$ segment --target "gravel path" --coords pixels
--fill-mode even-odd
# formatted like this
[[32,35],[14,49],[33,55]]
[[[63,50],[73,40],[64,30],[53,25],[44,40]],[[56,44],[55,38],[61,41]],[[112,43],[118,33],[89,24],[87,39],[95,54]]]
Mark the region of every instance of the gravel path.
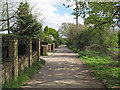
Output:
[[[46,64],[40,69],[39,73],[33,76],[23,87],[24,88],[104,88],[104,85],[100,82],[102,81],[97,80],[94,76],[86,66],[83,61],[82,61],[78,58],[77,57],[78,55],[74,53],[69,49],[65,46],[60,46],[53,55],[45,56],[40,57],[46,60]],[[51,53],[50,53],[48,54],[53,54]]]

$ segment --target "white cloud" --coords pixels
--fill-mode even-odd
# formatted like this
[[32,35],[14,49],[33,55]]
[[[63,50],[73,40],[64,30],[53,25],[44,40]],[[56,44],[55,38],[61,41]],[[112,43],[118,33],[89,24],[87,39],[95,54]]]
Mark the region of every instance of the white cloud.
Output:
[[[36,7],[35,12],[36,10],[41,12],[43,15],[42,17],[46,18],[45,19],[44,26],[46,26],[46,25],[50,27],[55,28],[57,31],[62,22],[66,22],[75,23],[75,21],[73,17],[74,16],[69,15],[66,13],[63,14],[65,15],[61,15],[58,13],[53,13],[58,10],[57,9],[54,5],[62,5],[64,3],[68,3],[66,4],[71,3],[66,1],[68,0],[29,0],[29,2],[31,5],[35,5],[36,3]],[[82,22],[84,21],[80,22],[80,23],[84,23]]]

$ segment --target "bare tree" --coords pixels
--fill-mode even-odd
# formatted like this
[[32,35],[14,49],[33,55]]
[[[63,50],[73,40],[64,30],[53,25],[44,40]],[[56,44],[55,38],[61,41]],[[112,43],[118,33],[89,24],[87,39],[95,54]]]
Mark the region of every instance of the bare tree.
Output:
[[17,10],[18,2],[13,1],[15,0],[10,1],[6,0],[7,1],[1,0],[0,3],[0,9],[1,7],[0,12],[0,17],[1,15],[0,20],[0,30],[3,31],[8,30],[8,33],[9,35],[12,28],[15,24],[15,16],[17,12]]
[[[76,22],[76,28],[77,30],[79,26],[78,21],[78,20],[80,16],[83,17],[84,17],[85,13],[85,8],[86,10],[85,6],[86,8],[86,2],[81,2],[77,0],[73,0],[75,2],[73,4],[69,5],[62,4],[68,8],[74,6],[76,7],[72,10],[75,11],[71,14],[75,16]],[[72,0],[67,0],[67,1],[71,1]]]
[[[17,7],[18,8],[19,7],[19,3],[22,2],[27,2],[27,0],[21,0],[18,2],[15,0],[5,0],[7,1],[3,0],[0,0],[0,31],[6,31],[7,29],[9,35],[11,30],[12,32],[13,30],[13,29],[16,25],[16,21],[17,19],[16,18],[18,11]],[[37,17],[43,15],[35,9],[36,4],[35,6],[34,4],[33,7],[32,5],[29,11],[32,15],[33,13],[34,18],[38,18],[37,19],[39,18]],[[42,23],[43,21],[43,19],[40,19],[42,20],[38,21]]]

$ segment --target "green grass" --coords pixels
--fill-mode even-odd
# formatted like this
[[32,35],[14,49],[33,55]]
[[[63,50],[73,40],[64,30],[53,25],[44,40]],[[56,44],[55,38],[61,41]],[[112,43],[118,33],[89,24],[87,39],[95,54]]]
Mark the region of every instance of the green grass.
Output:
[[76,53],[78,52],[77,49],[77,48],[72,48],[72,50],[75,54]]
[[51,51],[54,53],[56,53],[56,50]]
[[85,62],[86,64],[91,70],[96,77],[97,78],[101,80],[104,84],[105,85],[109,88],[115,87],[119,87],[120,89],[120,70],[119,65],[120,67],[120,62],[116,60],[111,59],[110,56],[109,56],[104,53],[103,53],[96,51],[85,51],[77,52],[78,51],[74,48],[72,47],[68,47],[70,48],[74,51],[72,52],[75,52],[79,53],[79,58]]
[[40,55],[43,56],[48,56],[48,54],[42,54],[44,55]]
[[70,49],[74,48],[71,46],[70,46],[66,46]]
[[108,88],[115,87],[120,87],[120,68],[118,67],[120,64],[120,62],[117,61],[110,58],[110,57],[103,53],[92,51],[87,51],[85,52],[86,51],[80,53],[80,59],[84,61],[85,61],[86,65],[91,69],[96,77],[104,82],[104,83]]
[[42,60],[42,59],[38,62],[33,62],[32,67],[29,67],[24,70],[24,72],[19,75],[16,81],[14,80],[10,80],[7,84],[6,82],[3,86],[3,90],[5,88],[19,88],[24,85],[24,83],[28,81],[32,76],[32,75],[36,74],[41,67],[45,64],[45,60]]
[[78,49],[71,46],[68,46],[69,50],[70,49],[75,53],[79,52],[76,50]]

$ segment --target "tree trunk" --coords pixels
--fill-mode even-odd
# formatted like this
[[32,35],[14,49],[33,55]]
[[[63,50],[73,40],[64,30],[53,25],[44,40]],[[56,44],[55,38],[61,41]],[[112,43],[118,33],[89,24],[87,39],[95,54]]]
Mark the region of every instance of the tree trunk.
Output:
[[8,0],[7,1],[7,22],[8,30],[8,34],[10,34],[10,29],[9,16],[9,11],[8,4]]

